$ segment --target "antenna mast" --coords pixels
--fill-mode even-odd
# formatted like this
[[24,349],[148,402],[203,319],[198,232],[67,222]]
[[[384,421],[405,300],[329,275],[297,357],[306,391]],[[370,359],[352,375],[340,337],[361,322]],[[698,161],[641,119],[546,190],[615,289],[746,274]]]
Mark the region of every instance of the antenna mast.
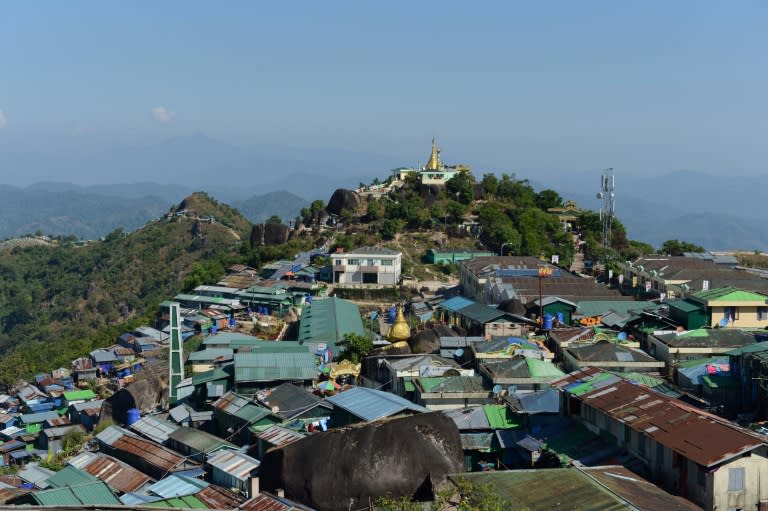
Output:
[[597,194],[597,198],[602,200],[602,206],[600,212],[600,216],[602,227],[602,243],[604,248],[608,249],[611,245],[612,222],[615,212],[615,182],[613,172],[613,168],[608,168],[603,171],[601,179],[601,191]]

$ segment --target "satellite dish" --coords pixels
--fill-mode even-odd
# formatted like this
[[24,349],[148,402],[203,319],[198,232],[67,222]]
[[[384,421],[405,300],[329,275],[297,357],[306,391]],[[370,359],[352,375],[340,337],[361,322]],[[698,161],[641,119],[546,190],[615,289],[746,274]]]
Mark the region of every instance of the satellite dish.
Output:
[[502,386],[497,384],[496,386],[495,384],[492,390],[492,391],[494,394],[495,395],[500,395],[503,390]]
[[515,385],[510,385],[512,386],[509,386],[507,391],[508,393],[508,395],[512,395],[516,393],[517,389]]
[[271,408],[271,411],[274,413],[278,413],[280,410],[279,406],[275,405]]
[[464,352],[464,350],[460,348],[455,351],[453,356],[456,358],[459,358],[463,356]]
[[604,197],[603,193],[602,192],[598,192],[596,195],[596,198],[599,199],[603,199]]
[[443,374],[444,377],[453,376],[460,376],[460,372],[456,369],[447,369]]

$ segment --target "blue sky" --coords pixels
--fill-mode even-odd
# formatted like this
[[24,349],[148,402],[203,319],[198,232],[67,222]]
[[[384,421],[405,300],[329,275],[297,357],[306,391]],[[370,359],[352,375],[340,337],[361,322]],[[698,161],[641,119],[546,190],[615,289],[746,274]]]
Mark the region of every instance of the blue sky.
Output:
[[413,2],[98,2],[6,3],[0,19],[0,150],[57,151],[63,154],[122,145],[158,143],[170,137],[199,133],[233,144],[284,144],[396,155],[406,165],[423,159],[432,136],[438,137],[446,160],[497,169],[597,169],[609,166],[631,173],[662,173],[679,169],[694,169],[719,174],[764,174],[768,168],[768,128],[767,3],[763,2]]

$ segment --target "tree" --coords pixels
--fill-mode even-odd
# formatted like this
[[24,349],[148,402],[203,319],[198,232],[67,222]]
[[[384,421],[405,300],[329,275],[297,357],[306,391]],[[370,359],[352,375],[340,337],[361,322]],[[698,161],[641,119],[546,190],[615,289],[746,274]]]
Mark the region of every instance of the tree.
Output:
[[341,360],[348,360],[355,364],[359,363],[364,356],[368,354],[373,347],[373,343],[371,338],[367,336],[363,336],[352,333],[345,333],[342,340],[337,344],[343,348],[338,357]]
[[481,183],[486,194],[488,196],[491,198],[496,194],[498,187],[499,180],[495,174],[491,173],[487,173],[483,175]]
[[[458,509],[464,511],[526,511],[525,508],[514,506],[508,502],[497,493],[492,485],[485,483],[474,483],[465,479],[458,479],[452,487],[448,487],[436,493],[432,505],[427,508],[433,511],[446,511]],[[375,500],[376,507],[388,511],[421,511],[425,509],[423,503],[413,501],[407,497],[403,496],[398,498],[390,497],[382,497]]]
[[273,215],[267,219],[265,223],[268,224],[282,224],[283,222],[281,218],[277,215]]
[[366,221],[371,222],[379,220],[383,217],[384,213],[384,209],[380,202],[375,199],[373,199],[368,202],[366,216]]
[[563,203],[562,197],[555,191],[550,189],[546,189],[538,193],[536,197],[536,206],[545,211],[552,208],[562,207]]
[[450,196],[458,198],[456,199],[463,204],[470,204],[474,199],[474,179],[470,172],[460,172],[446,182],[446,189]]
[[659,251],[660,253],[674,256],[678,256],[682,255],[686,252],[702,253],[706,250],[702,247],[689,242],[676,240],[666,240],[662,245]]
[[521,237],[514,224],[507,214],[496,204],[492,203],[488,203],[479,208],[479,221],[481,228],[481,235],[485,242],[500,249],[505,244],[507,248],[507,253],[519,253],[522,241]]

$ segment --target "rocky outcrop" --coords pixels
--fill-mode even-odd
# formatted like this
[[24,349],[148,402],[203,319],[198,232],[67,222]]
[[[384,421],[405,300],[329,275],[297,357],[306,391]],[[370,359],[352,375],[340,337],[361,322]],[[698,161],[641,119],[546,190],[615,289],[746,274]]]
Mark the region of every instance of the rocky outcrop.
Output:
[[463,452],[458,430],[453,420],[441,413],[435,412],[357,426],[335,429],[310,436],[281,448],[267,451],[260,468],[262,488],[269,490],[284,489],[285,496],[321,511],[345,511],[367,507],[369,502],[386,495],[396,498],[403,496],[430,499],[433,488],[439,488],[445,483],[447,475],[463,471]]
[[283,224],[273,223],[268,223],[264,224],[258,224],[254,225],[251,232],[250,241],[251,247],[267,245],[279,245],[288,241],[290,233],[291,232],[289,226]]
[[344,210],[357,211],[362,205],[362,198],[355,191],[344,189],[337,189],[332,195],[326,208],[329,214],[341,215]]

